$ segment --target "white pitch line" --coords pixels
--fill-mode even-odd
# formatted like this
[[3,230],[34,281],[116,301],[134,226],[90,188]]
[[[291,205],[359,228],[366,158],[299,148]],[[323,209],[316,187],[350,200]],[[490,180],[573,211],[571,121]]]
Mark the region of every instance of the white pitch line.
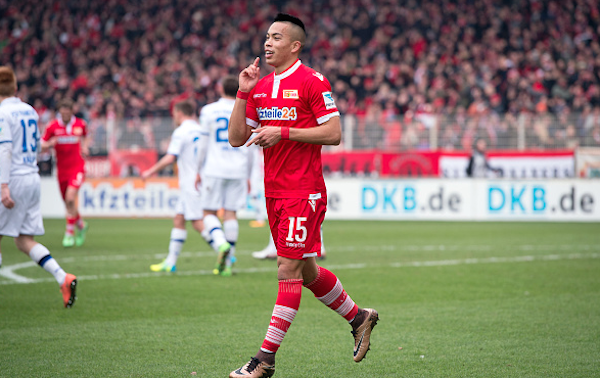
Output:
[[[334,265],[327,265],[327,268],[337,270],[384,268],[430,267],[437,266],[450,266],[474,264],[513,263],[540,261],[572,260],[581,259],[596,259],[600,258],[600,253],[574,253],[563,255],[556,254],[535,256],[531,255],[525,256],[503,257],[475,258],[431,261],[395,262],[388,264],[356,264]],[[198,276],[213,275],[212,270],[200,270],[196,271],[185,271],[174,273],[152,273],[148,272],[142,273],[118,274],[78,276],[78,279],[83,281],[138,278],[144,278],[159,277],[167,275],[175,276],[179,275],[186,276]],[[53,278],[31,279],[16,275],[20,280],[0,282],[0,285],[21,284],[29,283],[54,282]],[[265,268],[256,268],[240,269],[236,270],[236,274],[247,274],[277,272],[276,266]],[[33,262],[18,264],[14,265],[5,268],[11,273],[16,267],[21,268],[32,266]],[[1,272],[6,269],[2,268]]]
[[[8,266],[3,267],[5,268],[0,268],[0,276],[13,280],[13,282],[7,282],[10,283],[33,283],[37,281],[14,273],[14,270],[31,267],[38,265],[33,261],[29,261],[27,262],[21,263]],[[4,284],[1,281],[0,284]]]

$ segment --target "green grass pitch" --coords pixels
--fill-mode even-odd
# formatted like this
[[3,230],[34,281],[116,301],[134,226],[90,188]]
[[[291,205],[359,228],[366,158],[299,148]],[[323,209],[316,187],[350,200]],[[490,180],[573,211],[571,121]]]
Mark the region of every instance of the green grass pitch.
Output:
[[[325,221],[324,228],[328,258],[321,264],[334,272],[359,306],[377,308],[381,319],[373,334],[371,351],[360,365],[352,362],[352,337],[347,323],[304,290],[301,306],[277,356],[275,377],[600,377],[600,224],[573,223],[477,223]],[[29,279],[31,283],[15,283],[14,278],[0,275],[0,377],[191,377],[225,377],[257,352],[267,329],[277,292],[275,261],[255,261],[249,254],[267,245],[268,229],[251,229],[246,221],[241,221],[237,274],[228,278],[211,275],[215,257],[191,227],[175,274],[152,274],[148,266],[161,260],[166,254],[171,225],[170,220],[124,219],[89,219],[90,229],[85,247],[64,250],[60,244],[64,225],[62,220],[46,220],[46,235],[38,238],[66,270],[79,276],[78,299],[72,309],[64,309],[56,282],[15,248],[11,238],[2,239],[3,270]]]

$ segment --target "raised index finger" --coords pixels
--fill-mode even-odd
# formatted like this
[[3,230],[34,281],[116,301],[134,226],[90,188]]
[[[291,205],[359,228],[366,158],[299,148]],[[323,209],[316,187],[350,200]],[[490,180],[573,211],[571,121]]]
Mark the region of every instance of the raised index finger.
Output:
[[255,62],[254,60],[253,64],[255,67],[259,67],[259,63],[260,59],[259,57],[256,57]]

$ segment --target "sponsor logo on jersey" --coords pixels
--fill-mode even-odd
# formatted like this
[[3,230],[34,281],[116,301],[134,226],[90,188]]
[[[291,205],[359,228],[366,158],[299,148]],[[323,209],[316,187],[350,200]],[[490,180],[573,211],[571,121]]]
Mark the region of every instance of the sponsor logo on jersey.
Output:
[[306,245],[304,243],[298,242],[286,242],[286,246],[292,248],[306,248]]
[[255,94],[254,93],[253,98],[256,98],[267,97],[266,93],[257,93],[259,94]]
[[261,121],[266,120],[297,120],[297,114],[296,107],[284,107],[280,108],[275,106],[270,108],[263,108],[261,107],[257,109],[259,118]]
[[325,107],[327,110],[331,109],[336,108],[336,106],[331,92],[323,92],[322,94],[324,101]]
[[298,90],[283,90],[283,98],[292,99],[299,99],[299,97]]
[[57,143],[60,144],[75,144],[79,142],[79,137],[77,136],[61,136],[57,137]]
[[314,72],[313,75],[319,79],[320,81],[324,81],[324,78],[322,74],[318,72]]

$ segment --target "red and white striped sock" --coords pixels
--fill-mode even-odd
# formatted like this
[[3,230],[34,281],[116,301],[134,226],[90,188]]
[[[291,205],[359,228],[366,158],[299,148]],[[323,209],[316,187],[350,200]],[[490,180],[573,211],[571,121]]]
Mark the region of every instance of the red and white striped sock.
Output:
[[78,212],[75,223],[78,229],[80,229],[80,230],[84,228],[84,222],[79,213]]
[[319,266],[317,278],[308,284],[303,285],[313,292],[316,298],[350,322],[354,319],[358,312],[358,307],[351,298],[345,291],[340,281],[333,273],[326,269]]
[[67,216],[66,221],[66,232],[64,232],[68,235],[73,235],[76,222],[76,218]]
[[261,351],[267,353],[276,353],[299,308],[301,298],[303,279],[290,279],[288,280],[280,280],[278,295],[266,336],[261,347]]

